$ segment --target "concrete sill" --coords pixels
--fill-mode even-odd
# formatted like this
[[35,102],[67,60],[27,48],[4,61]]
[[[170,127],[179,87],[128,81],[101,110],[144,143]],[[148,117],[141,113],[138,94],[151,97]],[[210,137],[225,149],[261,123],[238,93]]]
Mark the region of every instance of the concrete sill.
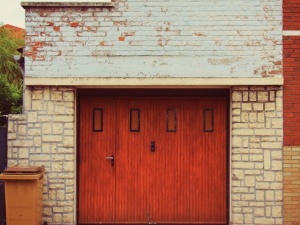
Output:
[[94,77],[95,78],[80,77],[31,77],[27,75],[24,80],[24,84],[27,86],[65,86],[88,87],[95,87],[102,88],[100,87],[118,88],[122,87],[123,88],[161,88],[159,87],[168,88],[228,88],[232,86],[281,86],[283,85],[283,78],[124,78]]
[[105,2],[99,2],[81,1],[72,1],[68,2],[60,1],[54,2],[56,1],[50,2],[41,2],[33,1],[29,1],[27,2],[21,2],[21,6],[24,8],[33,7],[114,7],[114,2],[107,1]]

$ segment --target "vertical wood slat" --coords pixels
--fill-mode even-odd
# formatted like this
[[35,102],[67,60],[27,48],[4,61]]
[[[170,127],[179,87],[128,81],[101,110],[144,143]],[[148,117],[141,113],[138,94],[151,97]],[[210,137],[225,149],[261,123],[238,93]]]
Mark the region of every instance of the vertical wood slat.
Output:
[[[114,138],[110,140],[115,144],[116,152],[115,191],[114,206],[110,215],[114,215],[113,222],[189,222],[226,223],[226,100],[219,98],[159,98],[121,98],[116,101],[116,128],[110,133]],[[204,108],[214,108],[215,114],[215,132],[203,132],[203,116]],[[129,108],[140,108],[140,118],[141,128],[140,132],[129,132]],[[177,132],[166,132],[166,108],[176,108],[177,116]],[[84,206],[95,207],[99,210],[88,209],[85,214],[98,214],[102,210],[109,214],[110,206],[101,206],[93,203],[92,198],[80,193],[89,203]],[[150,152],[150,141],[155,141],[156,152]],[[102,189],[105,182],[99,182]],[[87,219],[91,221],[92,217],[87,215]]]

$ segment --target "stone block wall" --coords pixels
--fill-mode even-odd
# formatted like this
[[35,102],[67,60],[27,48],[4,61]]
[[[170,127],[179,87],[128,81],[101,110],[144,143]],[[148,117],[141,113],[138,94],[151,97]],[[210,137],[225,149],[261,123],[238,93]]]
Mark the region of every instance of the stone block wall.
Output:
[[282,89],[278,87],[234,87],[232,94],[232,138],[231,161],[232,178],[231,191],[232,223],[237,224],[250,225],[254,224],[265,225],[283,224],[283,214],[282,210],[283,202],[283,186],[282,182],[283,178],[283,148],[282,150],[283,136],[282,103]]
[[[282,164],[283,153],[282,148],[283,131],[282,124],[282,90],[278,87],[248,87],[244,86],[232,88],[232,129],[231,133],[232,139],[231,159],[230,164],[231,171],[230,190],[230,224],[258,225],[277,224],[283,224],[282,200],[283,188],[282,181],[283,177]],[[25,97],[26,102],[24,115],[13,115],[9,117],[8,151],[9,165],[45,165],[46,169],[44,188],[44,200],[43,219],[52,224],[76,224],[76,159],[75,134],[76,130],[75,123],[75,89],[62,87],[36,87],[26,90]]]
[[8,165],[13,166],[44,165],[46,169],[46,173],[44,181],[44,198],[43,219],[54,224],[73,224],[75,220],[75,189],[76,185],[75,166],[75,134],[76,130],[75,125],[75,93],[74,88],[56,87],[36,87],[34,88],[26,89],[24,96],[25,105],[24,108],[25,111],[23,115],[10,115],[8,127]]

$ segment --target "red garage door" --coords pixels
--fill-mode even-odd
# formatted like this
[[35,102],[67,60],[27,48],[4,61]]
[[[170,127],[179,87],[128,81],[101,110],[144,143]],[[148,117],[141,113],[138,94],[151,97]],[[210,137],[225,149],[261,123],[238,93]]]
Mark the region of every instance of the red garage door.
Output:
[[80,97],[79,151],[79,169],[78,202],[79,206],[78,223],[83,224],[115,223],[146,224],[152,223],[213,224],[227,224],[227,170],[226,123],[227,116],[226,97],[147,97]]

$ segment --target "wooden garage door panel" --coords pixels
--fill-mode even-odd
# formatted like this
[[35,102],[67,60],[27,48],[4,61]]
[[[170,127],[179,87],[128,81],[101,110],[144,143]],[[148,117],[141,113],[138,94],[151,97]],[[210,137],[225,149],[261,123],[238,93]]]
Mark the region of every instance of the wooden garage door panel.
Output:
[[[84,181],[94,182],[98,203],[92,200],[96,196],[87,196],[84,191],[79,192],[79,203],[80,213],[87,214],[78,221],[129,223],[147,223],[151,222],[176,223],[205,223],[226,224],[226,179],[227,175],[226,160],[226,98],[208,98],[204,97],[186,98],[159,98],[153,97],[135,98],[102,99],[98,98],[84,100],[85,104],[99,107],[103,105],[111,112],[109,117],[104,120],[104,124],[116,125],[109,132],[93,138],[86,136],[90,134],[80,135],[80,141],[83,137],[88,140],[83,142],[104,142],[103,154],[112,154],[111,149],[115,149],[115,167],[109,167],[100,160],[95,159],[95,165],[102,163],[101,170],[107,171],[106,175],[92,174],[84,172],[93,167],[80,166],[80,181],[85,174],[91,177],[80,182],[80,189],[92,191]],[[129,126],[130,122],[130,109],[140,109],[140,132],[130,132]],[[204,109],[213,109],[214,115],[214,132],[203,132],[204,116]],[[167,132],[167,109],[176,109],[176,132]],[[151,152],[150,143],[155,141],[155,152]],[[83,161],[92,160],[95,156],[84,156]],[[100,194],[100,190],[109,190],[109,197],[105,194]],[[87,125],[80,125],[80,129],[88,130]],[[80,148],[93,148],[80,143]],[[84,150],[80,150],[80,154],[89,154]],[[98,185],[96,181],[95,176],[99,178]],[[94,207],[91,214],[90,207]],[[91,146],[100,146],[98,143]]]
[[[104,221],[107,222],[113,222],[115,217],[114,213],[115,201],[115,177],[114,179],[115,167],[110,166],[110,161],[105,159],[106,156],[114,155],[115,147],[115,102],[110,99],[94,98],[87,98],[81,98],[80,105],[80,115],[81,119],[80,124],[80,139],[79,146],[80,150],[79,179],[79,186],[78,190],[79,194],[79,223]],[[103,132],[97,132],[93,131],[93,109],[103,109]]]
[[[116,210],[116,222],[146,222],[147,220],[146,213],[149,207],[148,195],[148,182],[150,170],[149,165],[150,161],[148,152],[150,144],[149,137],[149,133],[152,133],[149,118],[151,118],[151,110],[149,110],[149,101],[145,101],[144,99],[131,99],[123,98],[118,101],[118,134],[116,158]],[[130,132],[130,109],[136,109],[140,111],[140,132]]]
[[[226,124],[226,105],[216,106],[216,101],[209,99],[188,99],[178,100],[178,99],[166,101],[161,108],[165,110],[167,108],[177,108],[177,132],[160,132],[157,137],[158,143],[165,143],[160,150],[156,152],[151,163],[153,168],[155,166],[156,173],[150,182],[150,206],[151,210],[150,220],[154,222],[201,222],[226,223],[226,135],[219,137],[219,131],[225,132]],[[204,108],[215,108],[215,132],[207,133],[203,132],[203,112]],[[161,121],[161,126],[160,130],[164,128],[165,121]],[[163,110],[160,114],[166,114]]]

